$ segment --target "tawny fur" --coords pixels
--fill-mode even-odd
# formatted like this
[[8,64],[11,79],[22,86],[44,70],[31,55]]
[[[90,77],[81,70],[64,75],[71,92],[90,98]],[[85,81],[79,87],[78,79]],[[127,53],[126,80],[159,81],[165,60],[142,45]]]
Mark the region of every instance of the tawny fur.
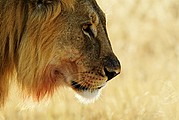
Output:
[[56,87],[55,84],[49,84],[54,82],[47,78],[50,76],[45,73],[48,68],[49,70],[48,65],[54,52],[54,45],[53,40],[57,33],[56,31],[57,27],[60,28],[60,24],[55,24],[56,17],[60,14],[62,9],[73,9],[74,0],[42,0],[44,2],[41,4],[49,4],[53,1],[53,4],[60,4],[55,7],[51,6],[53,5],[48,5],[48,10],[44,11],[38,8],[37,0],[0,0],[0,105],[4,104],[8,95],[9,85],[12,80],[16,81],[17,83],[27,95],[31,95],[38,100],[42,98],[47,94],[49,95],[53,92]]
[[53,95],[53,93],[58,87],[63,85],[71,88],[79,94],[85,97],[89,97],[84,94],[84,92],[91,93],[94,98],[97,92],[111,79],[120,73],[120,63],[114,54],[107,34],[105,15],[97,4],[95,0],[0,0],[0,105],[4,104],[8,95],[9,86],[12,81],[15,81],[25,97],[33,97],[33,99],[39,101],[44,97]]

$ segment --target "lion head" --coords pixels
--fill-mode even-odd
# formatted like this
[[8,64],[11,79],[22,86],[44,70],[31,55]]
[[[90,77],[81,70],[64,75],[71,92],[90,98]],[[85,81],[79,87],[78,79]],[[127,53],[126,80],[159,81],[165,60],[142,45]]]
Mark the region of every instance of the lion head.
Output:
[[5,99],[8,94],[10,80],[15,80],[26,96],[31,96],[36,99],[39,100],[46,96],[52,95],[54,91],[60,86],[69,86],[81,96],[88,99],[92,99],[96,97],[107,82],[115,76],[120,73],[120,63],[112,50],[107,33],[105,15],[97,4],[95,0],[0,0],[0,55],[0,104],[4,103]]

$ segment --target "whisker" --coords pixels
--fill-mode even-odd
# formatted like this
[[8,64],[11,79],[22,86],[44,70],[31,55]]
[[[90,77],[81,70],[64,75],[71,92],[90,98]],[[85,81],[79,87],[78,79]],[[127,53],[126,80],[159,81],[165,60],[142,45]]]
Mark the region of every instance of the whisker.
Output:
[[82,81],[76,82],[77,81],[72,81],[72,86],[80,90],[87,90],[88,88],[87,84],[88,85],[85,81],[80,80]]

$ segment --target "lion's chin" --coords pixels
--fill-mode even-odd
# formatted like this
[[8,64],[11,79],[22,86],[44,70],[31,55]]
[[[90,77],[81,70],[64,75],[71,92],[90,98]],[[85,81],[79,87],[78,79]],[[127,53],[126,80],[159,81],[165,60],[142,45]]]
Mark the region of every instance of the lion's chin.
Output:
[[77,92],[77,94],[75,96],[81,103],[86,104],[92,103],[98,99],[101,93],[101,89],[99,89],[92,91],[92,92],[87,90],[85,91]]

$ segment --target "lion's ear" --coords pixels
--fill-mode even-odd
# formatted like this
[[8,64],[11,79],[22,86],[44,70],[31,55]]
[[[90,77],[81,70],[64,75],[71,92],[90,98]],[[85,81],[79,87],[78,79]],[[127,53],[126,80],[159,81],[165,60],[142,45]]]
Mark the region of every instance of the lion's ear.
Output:
[[50,5],[57,5],[63,7],[63,9],[73,9],[75,1],[76,0],[30,0],[30,1],[33,5],[34,6],[40,8],[44,7],[48,7]]
[[30,1],[33,5],[34,6],[40,8],[44,6],[48,6],[46,5],[51,4],[57,0],[30,0]]
[[54,2],[58,2],[58,0],[36,0],[36,3],[40,5],[40,4],[44,5],[51,4]]

